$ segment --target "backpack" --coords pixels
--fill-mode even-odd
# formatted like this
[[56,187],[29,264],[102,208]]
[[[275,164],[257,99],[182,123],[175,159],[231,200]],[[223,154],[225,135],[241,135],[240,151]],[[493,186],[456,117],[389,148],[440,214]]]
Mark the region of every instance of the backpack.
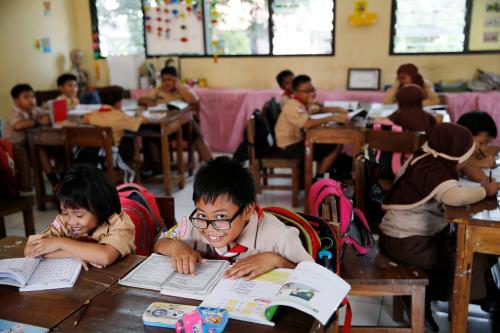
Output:
[[164,222],[160,215],[160,211],[156,202],[155,196],[145,188],[135,183],[125,183],[116,187],[119,195],[122,211],[131,217],[135,227],[135,236],[136,254],[141,255],[149,256],[155,240],[157,236],[163,228]]
[[[254,119],[255,123],[254,138],[254,144],[256,156],[258,157],[269,152],[273,148],[274,144],[274,140],[271,133],[271,128],[267,119],[260,110],[255,110],[252,115]],[[247,139],[247,132],[246,127],[243,134],[243,141],[238,147],[236,151],[233,155],[233,159],[241,163],[248,159],[248,150],[247,148],[249,143]]]
[[346,197],[341,183],[331,179],[321,179],[312,185],[309,194],[309,208],[313,215],[319,216],[319,209],[322,202],[330,196],[334,197],[336,204],[336,211],[340,228],[340,240],[339,244],[340,254],[341,259],[343,252],[347,245],[352,245],[357,255],[364,255],[368,253],[372,247],[374,242],[372,233],[365,217],[362,211],[353,207],[351,200]]
[[0,140],[0,198],[5,199],[19,197],[18,182],[16,175],[16,171],[14,159],[14,147],[12,143],[6,140]]
[[262,111],[263,114],[267,120],[270,132],[274,141],[276,143],[275,128],[278,119],[281,112],[281,107],[274,97],[271,98],[271,99],[264,104]]

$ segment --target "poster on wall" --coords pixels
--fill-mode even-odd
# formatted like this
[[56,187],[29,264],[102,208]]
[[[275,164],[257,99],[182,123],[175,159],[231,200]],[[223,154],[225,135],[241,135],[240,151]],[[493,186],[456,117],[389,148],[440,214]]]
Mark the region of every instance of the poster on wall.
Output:
[[469,51],[475,52],[484,51],[500,51],[500,0],[476,0],[472,2],[472,9],[470,30],[469,37]]
[[180,55],[204,55],[204,50],[202,3],[201,0],[171,0],[167,1],[147,0],[143,4],[144,15],[146,50],[147,56]]

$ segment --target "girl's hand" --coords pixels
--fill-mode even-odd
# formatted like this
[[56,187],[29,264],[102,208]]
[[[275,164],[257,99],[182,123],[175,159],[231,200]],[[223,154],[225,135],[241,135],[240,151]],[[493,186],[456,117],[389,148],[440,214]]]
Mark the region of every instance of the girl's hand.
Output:
[[104,265],[100,265],[90,262],[84,261],[86,260],[81,260],[82,266],[86,272],[87,271],[89,270],[89,264],[95,267],[99,268],[103,268],[105,267]]
[[224,273],[224,277],[233,279],[242,278],[246,280],[250,280],[258,276],[268,272],[276,268],[293,268],[294,265],[289,262],[279,255],[271,252],[266,252],[249,256],[243,259],[238,261],[233,265]]
[[61,239],[56,237],[51,237],[47,238],[43,238],[35,241],[30,244],[32,247],[31,252],[26,256],[31,257],[37,257],[42,256],[49,253],[55,252],[61,249],[60,245]]
[[486,195],[489,197],[495,197],[499,189],[499,183],[498,183],[494,181],[493,182],[485,183],[480,185],[486,190]]
[[175,241],[172,245],[171,254],[172,266],[174,270],[179,273],[186,274],[195,274],[196,267],[196,263],[203,263],[204,261],[199,252],[195,250],[190,247],[184,242],[179,240],[180,241]]

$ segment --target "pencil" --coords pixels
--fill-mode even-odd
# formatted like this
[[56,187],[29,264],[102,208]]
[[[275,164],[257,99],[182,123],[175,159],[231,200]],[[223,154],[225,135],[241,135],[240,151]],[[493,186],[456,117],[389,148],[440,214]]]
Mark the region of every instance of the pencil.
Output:
[[73,324],[75,326],[77,326],[79,322],[82,318],[90,302],[90,299],[87,299],[82,308],[81,308],[79,313],[76,319]]
[[489,181],[491,184],[492,180],[492,171],[490,168],[489,175]]

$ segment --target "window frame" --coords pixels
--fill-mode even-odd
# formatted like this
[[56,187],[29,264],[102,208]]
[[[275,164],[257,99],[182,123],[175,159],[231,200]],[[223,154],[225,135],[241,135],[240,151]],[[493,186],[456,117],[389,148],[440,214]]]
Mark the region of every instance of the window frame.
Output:
[[463,51],[451,52],[418,52],[398,53],[394,52],[394,48],[395,28],[396,18],[397,0],[391,0],[391,18],[390,33],[389,52],[389,56],[409,56],[407,55],[416,56],[443,55],[465,55],[488,54],[496,54],[500,53],[500,50],[487,50],[481,51],[469,50],[469,42],[471,25],[472,7],[472,0],[466,0],[466,9],[464,31],[464,38]]
[[[218,58],[236,58],[259,57],[265,58],[270,57],[326,57],[335,55],[335,47],[336,41],[335,37],[336,27],[336,12],[337,0],[329,0],[333,2],[333,18],[332,23],[333,27],[331,31],[332,37],[332,52],[323,54],[298,54],[276,55],[272,54],[274,48],[272,40],[273,36],[272,9],[272,0],[268,0],[268,9],[269,13],[268,24],[269,50],[268,54],[223,55],[222,54],[218,55]],[[205,5],[205,0],[200,0],[202,4],[203,26],[204,54],[182,54],[168,53],[159,55],[157,54],[152,55],[148,53],[146,35],[146,21],[143,19],[143,40],[146,58],[170,57],[175,56],[185,58],[211,58],[215,56],[207,53],[206,36]],[[98,21],[96,4],[96,0],[89,0],[91,17],[92,33],[93,34],[97,33],[99,37]],[[101,54],[99,42],[97,48],[94,52],[99,51],[99,56],[97,59],[106,59]],[[144,0],[141,0],[143,16],[145,18],[144,5]]]

